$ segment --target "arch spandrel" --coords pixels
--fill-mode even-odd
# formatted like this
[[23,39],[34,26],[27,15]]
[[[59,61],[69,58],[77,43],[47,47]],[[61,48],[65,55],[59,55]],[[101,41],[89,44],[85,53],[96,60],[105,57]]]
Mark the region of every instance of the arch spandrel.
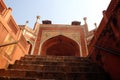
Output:
[[65,32],[51,31],[43,31],[42,34],[41,41],[41,45],[47,40],[51,38],[56,36],[61,35],[65,36],[75,41],[79,44],[80,44],[80,33],[78,32],[75,33],[71,32]]

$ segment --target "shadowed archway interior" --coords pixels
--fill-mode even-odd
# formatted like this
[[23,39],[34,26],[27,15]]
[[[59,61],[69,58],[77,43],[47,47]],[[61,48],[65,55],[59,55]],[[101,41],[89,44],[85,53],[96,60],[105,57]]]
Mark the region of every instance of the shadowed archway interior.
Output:
[[41,53],[42,56],[48,55],[61,56],[80,56],[80,54],[79,45],[73,40],[69,38],[62,35],[57,35],[59,36],[53,37],[44,42],[42,46]]

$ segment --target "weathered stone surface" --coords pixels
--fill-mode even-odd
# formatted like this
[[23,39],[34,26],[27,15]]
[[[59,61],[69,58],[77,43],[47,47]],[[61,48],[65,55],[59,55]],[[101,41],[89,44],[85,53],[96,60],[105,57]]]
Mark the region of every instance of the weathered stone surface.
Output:
[[13,65],[9,65],[8,69],[1,69],[0,72],[0,79],[11,80],[43,80],[107,80],[106,74],[105,73],[101,67],[100,67],[91,61],[90,59],[86,58],[76,57],[60,56],[34,56],[28,55],[22,58]]

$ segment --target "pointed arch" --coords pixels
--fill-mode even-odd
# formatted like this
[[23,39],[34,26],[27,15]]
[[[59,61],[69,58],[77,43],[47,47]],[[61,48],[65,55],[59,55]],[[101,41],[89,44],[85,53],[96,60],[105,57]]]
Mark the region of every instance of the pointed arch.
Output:
[[80,56],[80,49],[78,44],[73,40],[67,37],[62,35],[58,35],[58,36],[53,37],[49,39],[44,42],[41,48],[41,52],[40,55],[43,56],[47,55],[62,56]]

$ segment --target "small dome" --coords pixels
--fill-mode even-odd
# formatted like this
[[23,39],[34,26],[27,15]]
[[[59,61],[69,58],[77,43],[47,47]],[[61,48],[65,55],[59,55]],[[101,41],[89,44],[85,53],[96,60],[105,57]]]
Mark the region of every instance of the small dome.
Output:
[[78,21],[74,21],[70,24],[73,25],[80,25],[82,23]]
[[44,20],[43,19],[42,24],[50,24],[53,23],[49,20]]

